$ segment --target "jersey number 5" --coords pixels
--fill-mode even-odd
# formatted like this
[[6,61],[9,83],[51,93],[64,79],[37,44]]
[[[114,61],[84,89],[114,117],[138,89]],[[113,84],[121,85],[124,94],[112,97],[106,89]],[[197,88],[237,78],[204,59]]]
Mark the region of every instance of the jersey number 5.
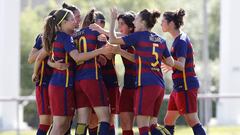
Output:
[[159,45],[155,43],[153,43],[152,54],[153,55],[155,56],[156,61],[151,63],[151,66],[156,67],[159,63],[158,59],[159,59],[158,53],[156,51],[156,47],[160,46]]

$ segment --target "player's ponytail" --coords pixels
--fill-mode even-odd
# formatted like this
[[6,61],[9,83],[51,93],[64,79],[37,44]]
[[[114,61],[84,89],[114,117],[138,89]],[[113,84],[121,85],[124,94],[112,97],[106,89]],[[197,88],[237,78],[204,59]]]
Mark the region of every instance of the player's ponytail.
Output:
[[157,18],[159,18],[161,14],[159,11],[155,11],[151,12],[149,10],[145,9],[143,10],[138,14],[141,16],[141,17],[144,22],[145,20],[146,26],[147,28],[151,29],[156,24],[157,20]]
[[88,27],[89,25],[95,23],[96,17],[95,13],[95,9],[93,9],[85,16],[82,26],[82,28]]
[[46,18],[46,23],[44,27],[43,38],[43,44],[46,51],[49,52],[52,50],[52,45],[51,45],[55,36],[56,30],[56,17],[54,16],[50,16]]
[[63,9],[56,11],[54,14],[47,17],[46,20],[44,27],[43,36],[43,44],[46,51],[50,53],[52,49],[52,44],[54,40],[57,29],[59,29],[60,26],[61,28],[61,24],[63,20],[67,20],[71,12],[72,11],[70,11],[66,9]]
[[165,12],[163,16],[164,16],[168,23],[170,23],[172,20],[175,25],[175,28],[178,29],[182,26],[184,25],[183,17],[185,16],[185,10],[181,9],[178,10],[174,12],[171,11]]

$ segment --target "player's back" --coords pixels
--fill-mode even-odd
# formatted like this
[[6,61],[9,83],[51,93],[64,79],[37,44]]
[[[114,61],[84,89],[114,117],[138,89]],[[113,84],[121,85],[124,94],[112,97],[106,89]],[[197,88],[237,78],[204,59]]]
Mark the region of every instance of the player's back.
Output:
[[[154,33],[147,31],[143,31],[139,32],[136,32],[130,35],[129,36],[129,43],[135,44],[134,45],[136,50],[135,53],[135,60],[137,64],[137,78],[138,86],[151,85],[160,85],[164,88],[164,81],[162,77],[161,66],[161,62],[163,57],[169,57],[170,55],[166,45],[166,41],[160,36]],[[128,39],[125,39],[126,42],[128,42]]]
[[[85,28],[83,28],[75,33],[73,37],[76,45],[80,53],[84,53],[93,51],[101,46],[101,42],[99,42],[97,38],[100,34],[96,31],[93,31],[87,27]],[[100,75],[96,57],[95,58],[85,61],[78,63],[77,62],[77,66],[75,78],[76,80],[91,79],[97,79],[102,76]]]

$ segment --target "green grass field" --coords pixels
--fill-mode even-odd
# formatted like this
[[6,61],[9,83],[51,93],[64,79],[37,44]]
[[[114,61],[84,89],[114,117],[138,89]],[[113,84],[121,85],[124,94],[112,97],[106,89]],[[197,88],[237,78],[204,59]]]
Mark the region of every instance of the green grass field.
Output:
[[[240,126],[212,126],[214,127],[209,127],[207,130],[207,134],[210,135],[240,135]],[[179,127],[176,127],[175,131],[175,135],[193,135],[192,129],[189,127],[183,127],[177,126]],[[20,135],[32,135],[36,134],[36,130],[31,130],[33,131],[21,131]],[[16,131],[11,131],[1,132],[0,130],[0,135],[16,135]],[[137,130],[137,128],[135,128],[134,131],[135,131],[135,135],[138,135]],[[119,135],[121,134],[119,128]],[[74,131],[74,129],[72,132],[73,135]]]

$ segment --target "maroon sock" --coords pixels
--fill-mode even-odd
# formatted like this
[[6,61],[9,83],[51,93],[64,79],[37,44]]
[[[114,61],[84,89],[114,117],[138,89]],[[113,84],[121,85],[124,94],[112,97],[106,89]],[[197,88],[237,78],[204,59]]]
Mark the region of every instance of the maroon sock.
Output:
[[154,130],[157,126],[157,124],[152,124],[150,127],[150,131]]
[[47,132],[50,126],[50,125],[39,124],[38,129],[43,130],[41,131],[46,131]]
[[149,129],[149,127],[142,127],[138,129],[140,130],[139,131],[140,135],[148,135]]
[[123,130],[123,131],[122,135],[134,135],[133,130]]
[[89,135],[97,135],[98,127],[98,126],[94,128],[89,128]]

